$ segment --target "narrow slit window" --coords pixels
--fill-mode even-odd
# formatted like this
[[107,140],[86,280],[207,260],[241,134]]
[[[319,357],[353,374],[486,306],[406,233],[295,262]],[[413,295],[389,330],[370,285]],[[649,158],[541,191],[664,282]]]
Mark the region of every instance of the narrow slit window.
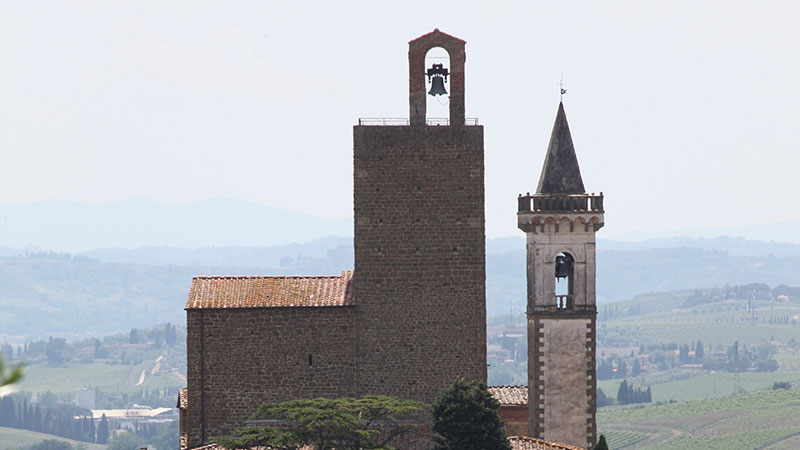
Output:
[[571,255],[567,253],[559,253],[555,259],[555,292],[554,292],[557,308],[561,310],[571,310],[573,305],[573,287],[574,261]]

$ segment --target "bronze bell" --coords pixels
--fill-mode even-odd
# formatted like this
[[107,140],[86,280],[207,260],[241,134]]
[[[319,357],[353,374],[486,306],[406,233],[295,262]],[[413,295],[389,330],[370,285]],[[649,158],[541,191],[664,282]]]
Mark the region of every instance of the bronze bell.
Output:
[[442,65],[444,64],[434,64],[431,68],[427,70],[426,74],[431,84],[431,88],[428,94],[433,96],[442,95],[447,95],[448,93],[445,88],[444,83],[449,75],[449,70]]
[[433,96],[442,95],[447,95],[448,93],[446,90],[444,83],[444,78],[440,76],[434,76],[431,81],[431,88],[428,94]]
[[564,254],[560,254],[556,256],[555,267],[555,278],[568,278],[572,273],[572,258],[569,256]]

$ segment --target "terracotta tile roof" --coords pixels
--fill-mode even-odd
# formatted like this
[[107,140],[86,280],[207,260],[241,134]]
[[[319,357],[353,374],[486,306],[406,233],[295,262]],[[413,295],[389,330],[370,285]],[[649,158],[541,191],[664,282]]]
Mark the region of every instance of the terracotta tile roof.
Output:
[[[198,447],[194,447],[189,450],[227,450],[223,447],[222,447],[215,443],[210,443],[212,444],[208,444]],[[243,449],[246,450],[270,450],[270,447],[260,446],[256,446],[249,449]],[[312,446],[303,446],[297,450],[313,450]]]
[[523,436],[512,436],[508,438],[513,450],[583,450],[583,449],[569,445],[546,441],[540,439]]
[[492,396],[499,401],[501,405],[528,405],[528,390],[527,386],[490,386],[488,389]]
[[[522,436],[512,436],[508,438],[513,450],[584,450],[580,448],[558,443],[550,442],[539,439]],[[194,448],[191,450],[225,450],[224,448],[216,444],[210,444]],[[269,450],[265,447],[259,446],[249,450]],[[311,447],[304,447],[299,450],[311,450]]]
[[188,390],[187,388],[183,388],[179,390],[179,394],[177,403],[176,407],[182,409],[188,409]]
[[255,308],[278,307],[313,307],[344,306],[353,304],[352,284],[353,270],[346,270],[339,276],[268,276],[246,277],[223,277],[205,276],[193,277],[185,309],[218,308]]

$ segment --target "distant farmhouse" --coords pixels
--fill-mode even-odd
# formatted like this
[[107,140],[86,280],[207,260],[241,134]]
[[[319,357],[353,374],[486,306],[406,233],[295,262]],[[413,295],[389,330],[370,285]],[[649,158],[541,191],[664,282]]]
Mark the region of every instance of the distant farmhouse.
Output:
[[[214,449],[209,438],[225,434],[248,419],[260,404],[301,398],[385,395],[431,403],[439,392],[458,378],[486,383],[486,353],[484,159],[483,126],[465,116],[465,41],[436,30],[409,42],[409,119],[360,119],[354,130],[354,270],[331,276],[243,277],[194,277],[186,304],[188,385],[179,396],[182,446],[189,448]],[[542,178],[549,183],[542,192],[519,199],[520,226],[528,235],[529,261],[529,326],[537,330],[531,346],[533,398],[547,397],[528,406],[528,387],[493,387],[491,392],[499,400],[510,434],[534,436],[511,438],[515,450],[578,448],[537,439],[559,440],[581,447],[594,444],[594,361],[594,233],[602,224],[602,198],[584,193],[565,116],[561,106]],[[449,94],[449,118],[427,118],[426,100],[429,94]],[[565,277],[571,287],[565,294],[545,293],[552,287],[554,268],[573,271]],[[426,54],[437,46],[449,54],[449,68],[438,64],[426,71]],[[577,343],[563,346],[578,355],[555,357],[559,349],[555,342],[548,346],[548,332],[559,340],[579,334]],[[577,411],[554,407],[563,398],[570,406],[583,401]],[[547,239],[546,252],[530,254],[542,238]],[[567,387],[557,380],[559,375],[577,384]],[[555,370],[577,370],[577,374],[560,374]],[[568,185],[566,194],[555,191]],[[568,258],[556,264],[555,256]]]

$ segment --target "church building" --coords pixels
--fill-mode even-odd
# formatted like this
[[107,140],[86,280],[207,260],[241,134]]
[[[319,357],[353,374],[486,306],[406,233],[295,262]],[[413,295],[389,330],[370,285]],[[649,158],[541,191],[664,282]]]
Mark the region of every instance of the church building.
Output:
[[[409,120],[362,119],[353,129],[354,232],[355,270],[327,277],[196,277],[192,281],[187,302],[187,379],[183,433],[188,448],[199,446],[243,423],[261,403],[302,398],[354,396],[378,394],[429,402],[456,378],[486,382],[486,341],[483,126],[465,116],[465,41],[436,30],[409,42]],[[436,94],[449,91],[449,118],[427,118],[428,85]],[[440,63],[426,68],[426,54],[438,46],[449,55],[449,68]]]
[[[330,276],[194,277],[187,301],[187,386],[179,396],[182,447],[216,449],[210,437],[226,434],[247,420],[260,404],[304,398],[385,395],[429,403],[456,378],[487,383],[485,275],[484,150],[483,127],[465,115],[465,41],[436,30],[409,42],[409,119],[359,119],[353,130],[354,269]],[[590,447],[596,442],[595,308],[595,234],[603,225],[603,195],[586,194],[563,107],[560,104],[536,194],[518,197],[518,226],[527,236],[529,386],[506,386],[489,388],[501,406],[514,449],[573,449]],[[429,118],[427,104],[441,94],[449,97],[449,118]],[[432,49],[445,49],[448,63],[427,56]]]

